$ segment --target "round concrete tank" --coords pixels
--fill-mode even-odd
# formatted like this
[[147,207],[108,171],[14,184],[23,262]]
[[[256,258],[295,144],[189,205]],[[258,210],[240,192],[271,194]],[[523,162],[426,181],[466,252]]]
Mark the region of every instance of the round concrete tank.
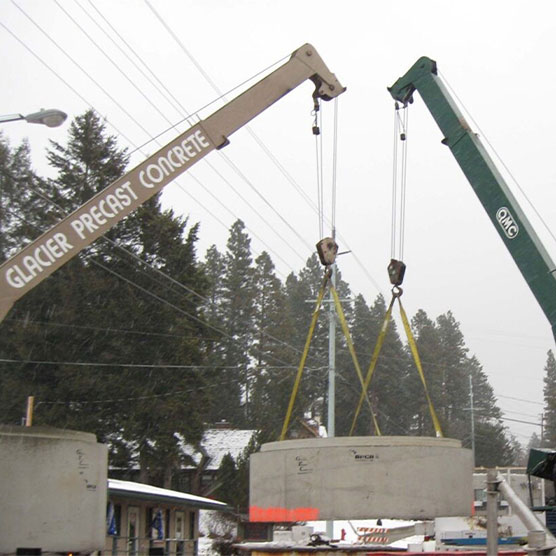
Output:
[[104,549],[107,482],[107,447],[97,442],[94,434],[44,427],[30,427],[0,426],[0,504],[2,517],[0,521],[0,553],[15,553],[19,549],[40,549],[44,552],[74,552],[89,553]]
[[388,518],[411,519],[428,519],[443,516],[470,516],[473,499],[473,463],[471,450],[462,448],[459,440],[423,437],[383,437],[344,437],[289,440],[264,444],[259,452],[252,455],[250,461],[250,521],[284,522],[344,519]]

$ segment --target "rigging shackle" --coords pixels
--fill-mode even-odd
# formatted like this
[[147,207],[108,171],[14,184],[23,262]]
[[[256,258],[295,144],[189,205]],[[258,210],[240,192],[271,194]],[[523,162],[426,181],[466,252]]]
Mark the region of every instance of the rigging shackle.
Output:
[[403,294],[403,290],[401,287],[397,286],[393,286],[392,290],[391,290],[393,298],[400,298]]

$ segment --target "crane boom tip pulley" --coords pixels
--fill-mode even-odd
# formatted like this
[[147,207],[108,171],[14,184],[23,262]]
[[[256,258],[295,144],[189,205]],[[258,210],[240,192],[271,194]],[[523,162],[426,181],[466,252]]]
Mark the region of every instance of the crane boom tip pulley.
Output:
[[326,101],[329,101],[343,93],[347,89],[338,80],[334,74],[330,72],[322,60],[314,47],[311,44],[307,43],[301,47],[294,51],[290,59],[296,59],[316,70],[314,74],[308,78],[314,83],[316,88],[313,94],[313,98],[319,98]]

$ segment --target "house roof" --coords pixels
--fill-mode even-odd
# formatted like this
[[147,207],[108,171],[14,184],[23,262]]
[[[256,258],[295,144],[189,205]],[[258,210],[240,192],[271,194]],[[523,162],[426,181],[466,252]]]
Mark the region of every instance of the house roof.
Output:
[[[235,461],[242,453],[248,445],[256,430],[242,430],[227,428],[210,428],[205,431],[201,444],[206,451],[210,459],[206,469],[215,471],[219,468],[224,456],[229,452]],[[192,456],[195,462],[198,464],[202,456],[189,445],[182,445],[183,452]]]
[[186,507],[193,507],[202,509],[219,510],[227,510],[228,506],[223,502],[186,493],[168,489],[161,488],[146,484],[114,479],[108,479],[108,495],[111,497],[116,497],[146,500],[162,503],[169,503]]

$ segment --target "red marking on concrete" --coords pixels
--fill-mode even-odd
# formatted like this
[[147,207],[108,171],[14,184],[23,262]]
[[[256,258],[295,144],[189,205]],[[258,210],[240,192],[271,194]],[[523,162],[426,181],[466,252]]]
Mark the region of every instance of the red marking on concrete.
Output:
[[319,508],[291,508],[293,509],[278,507],[263,508],[256,506],[250,506],[249,513],[249,520],[253,522],[286,522],[309,521],[314,521],[319,519]]

